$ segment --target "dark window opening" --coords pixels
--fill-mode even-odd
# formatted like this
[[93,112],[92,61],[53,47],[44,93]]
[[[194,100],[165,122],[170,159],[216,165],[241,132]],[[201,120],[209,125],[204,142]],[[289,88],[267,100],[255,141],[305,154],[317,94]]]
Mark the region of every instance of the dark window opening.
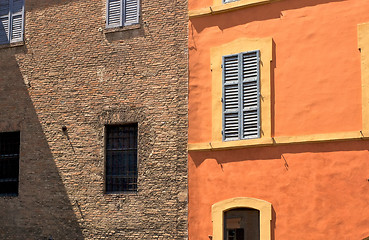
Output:
[[260,240],[260,213],[257,209],[243,208],[233,209],[228,211],[224,213],[224,240]]
[[118,192],[137,191],[137,178],[138,174],[137,163],[137,139],[138,127],[137,123],[132,124],[122,125],[110,125],[106,126],[106,193]]
[[20,132],[5,132],[0,134],[0,196],[18,196],[19,171],[19,159],[20,137]]

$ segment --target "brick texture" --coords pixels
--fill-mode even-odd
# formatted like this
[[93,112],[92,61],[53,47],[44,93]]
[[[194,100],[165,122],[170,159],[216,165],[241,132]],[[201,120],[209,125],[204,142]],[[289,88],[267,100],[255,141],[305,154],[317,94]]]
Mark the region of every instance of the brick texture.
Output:
[[[26,0],[25,40],[23,45],[16,47],[0,47],[0,131],[21,131],[20,176],[19,197],[0,197],[0,239],[187,239],[187,50],[187,0],[141,0],[141,23],[129,29],[115,29],[109,32],[105,28],[105,0]],[[138,192],[126,194],[104,194],[104,125],[118,123],[139,122],[138,170]],[[62,126],[66,126],[68,131],[62,132]]]

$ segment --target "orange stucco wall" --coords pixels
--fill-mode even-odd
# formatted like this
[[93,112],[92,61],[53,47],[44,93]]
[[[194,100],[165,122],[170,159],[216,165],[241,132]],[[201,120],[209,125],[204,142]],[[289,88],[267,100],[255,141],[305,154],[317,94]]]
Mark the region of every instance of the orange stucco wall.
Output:
[[[259,38],[272,37],[274,42],[274,55],[272,65],[272,136],[293,136],[354,131],[361,131],[362,124],[360,51],[357,46],[357,24],[369,21],[369,1],[359,0],[282,0],[277,2],[251,7],[214,15],[191,18],[189,28],[189,143],[211,142],[212,117],[211,107],[212,91],[212,77],[210,67],[210,48],[233,41],[238,38]],[[208,239],[208,235],[212,235],[211,205],[225,199],[235,197],[253,197],[271,202],[274,210],[273,223],[273,232],[275,239],[360,239],[369,236],[369,182],[369,140],[327,143],[293,144],[281,146],[255,147],[233,150],[189,152],[189,236],[191,240]],[[189,0],[189,9],[193,10],[211,5],[212,1]]]
[[208,142],[211,138],[211,108],[211,89],[210,48],[224,44],[241,37],[252,38],[272,37],[275,43],[275,55],[272,84],[274,88],[274,95],[272,100],[274,124],[274,136],[284,136],[361,130],[361,94],[360,71],[360,53],[357,47],[357,24],[369,21],[367,10],[369,6],[369,2],[360,0],[332,1],[283,0],[278,2],[257,6],[206,17],[192,18],[190,22],[189,37],[189,75],[190,79],[189,112],[189,143]]

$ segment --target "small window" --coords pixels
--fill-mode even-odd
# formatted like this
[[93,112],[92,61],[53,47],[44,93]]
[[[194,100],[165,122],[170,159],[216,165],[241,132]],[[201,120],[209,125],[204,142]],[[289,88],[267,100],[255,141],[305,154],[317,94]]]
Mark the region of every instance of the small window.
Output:
[[106,192],[108,193],[133,191],[137,191],[137,178],[138,174],[137,163],[137,143],[138,127],[137,122],[133,124],[121,125],[110,125],[106,126]]
[[13,43],[23,41],[24,17],[24,0],[0,0],[0,44]]
[[259,51],[253,51],[225,56],[223,58],[223,112],[223,130],[222,132],[224,141],[238,140],[245,139],[260,138],[260,96]]
[[0,134],[0,196],[18,196],[19,171],[19,159],[20,137],[20,132],[5,132]]
[[249,208],[237,208],[224,212],[224,240],[260,240],[260,213],[258,210]]
[[106,26],[107,28],[127,26],[139,23],[139,0],[107,0],[106,19]]
[[232,2],[238,1],[240,0],[223,0],[223,2],[224,4]]

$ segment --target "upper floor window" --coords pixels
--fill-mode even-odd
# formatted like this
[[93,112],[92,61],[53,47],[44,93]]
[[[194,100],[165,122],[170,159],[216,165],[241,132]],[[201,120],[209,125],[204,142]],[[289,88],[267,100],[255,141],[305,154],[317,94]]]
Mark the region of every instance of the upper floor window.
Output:
[[116,27],[126,26],[139,23],[139,0],[107,0],[107,7],[106,26],[107,28]]
[[246,208],[235,208],[237,209],[232,209],[224,212],[224,226],[225,230],[224,235],[224,240],[260,240],[260,211],[256,209]]
[[19,160],[20,138],[20,132],[4,132],[0,134],[0,195],[10,196],[14,196],[18,195],[19,169]]
[[226,3],[238,1],[239,0],[223,0],[223,3]]
[[24,0],[0,0],[0,44],[13,43],[23,41],[24,27]]
[[137,162],[137,143],[138,127],[137,122],[133,124],[119,125],[107,125],[106,128],[106,192],[110,193],[116,192],[137,191],[137,179],[138,175]]
[[223,141],[257,138],[260,138],[260,97],[259,50],[255,51],[246,52],[225,56],[223,56],[223,96],[222,100],[223,104]]

